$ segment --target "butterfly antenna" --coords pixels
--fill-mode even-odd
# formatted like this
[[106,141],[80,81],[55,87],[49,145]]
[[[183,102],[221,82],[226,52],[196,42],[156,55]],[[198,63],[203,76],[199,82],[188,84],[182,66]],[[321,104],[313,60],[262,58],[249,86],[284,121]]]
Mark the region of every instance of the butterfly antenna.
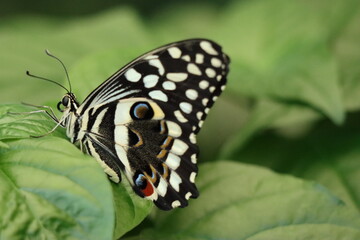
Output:
[[70,93],[69,90],[62,85],[57,82],[50,79],[49,79],[42,77],[31,74],[29,71],[26,71],[26,74],[31,77],[43,80],[54,83],[55,84],[61,87],[67,91],[69,93]]
[[60,59],[49,52],[50,51],[46,49],[45,51],[47,55],[57,60],[62,66],[66,74],[67,79],[69,84],[70,89],[70,93],[72,92],[72,88],[68,72],[65,65]]

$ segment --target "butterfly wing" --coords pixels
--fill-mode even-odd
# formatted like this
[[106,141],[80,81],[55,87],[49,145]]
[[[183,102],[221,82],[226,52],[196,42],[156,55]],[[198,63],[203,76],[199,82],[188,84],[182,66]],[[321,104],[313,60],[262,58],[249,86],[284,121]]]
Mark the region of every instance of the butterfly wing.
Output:
[[88,116],[87,125],[89,131],[83,140],[89,153],[105,164],[106,172],[115,179],[123,171],[137,194],[141,196],[152,200],[161,209],[167,210],[177,207],[185,207],[190,197],[194,198],[199,195],[195,185],[197,170],[196,162],[198,153],[196,137],[210,108],[225,87],[228,70],[229,59],[222,51],[219,45],[209,40],[203,39],[191,39],[170,44],[154,50],[136,59],[117,72],[102,84],[89,95],[77,111],[79,115]]

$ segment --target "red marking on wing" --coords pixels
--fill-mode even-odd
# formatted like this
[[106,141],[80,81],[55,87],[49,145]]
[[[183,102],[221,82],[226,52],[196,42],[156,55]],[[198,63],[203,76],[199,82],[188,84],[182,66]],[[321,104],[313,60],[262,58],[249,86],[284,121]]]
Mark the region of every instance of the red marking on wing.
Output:
[[146,197],[147,197],[153,194],[154,190],[154,189],[151,183],[147,180],[146,181],[146,186],[145,188],[141,190],[145,196]]

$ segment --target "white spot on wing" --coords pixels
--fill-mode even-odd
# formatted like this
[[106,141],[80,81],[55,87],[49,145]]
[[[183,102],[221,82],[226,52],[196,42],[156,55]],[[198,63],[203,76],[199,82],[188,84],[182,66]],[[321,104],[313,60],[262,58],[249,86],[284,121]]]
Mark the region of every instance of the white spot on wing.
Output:
[[183,123],[188,121],[182,114],[180,111],[181,110],[176,110],[174,113],[175,116],[179,122]]
[[179,167],[181,160],[179,156],[175,155],[176,154],[169,153],[166,159],[165,164],[173,170],[175,170]]
[[185,199],[188,200],[189,200],[190,196],[191,198],[192,193],[191,192],[187,192],[185,196]]
[[217,55],[218,53],[213,47],[211,43],[207,41],[204,41],[200,42],[200,47],[207,53],[211,55]]
[[198,111],[196,115],[199,120],[201,120],[202,116],[203,116],[203,112],[199,111],[199,113]]
[[183,81],[187,79],[188,75],[187,73],[167,73],[166,77],[170,80],[177,82],[179,82]]
[[215,77],[216,73],[214,70],[215,69],[209,68],[208,67],[205,71],[206,75],[210,78],[211,78]]
[[171,208],[176,208],[180,206],[181,206],[181,204],[179,200],[174,200],[176,201],[173,201],[171,205],[173,207]]
[[171,57],[176,59],[180,58],[181,54],[181,50],[177,47],[170,47],[168,50],[169,53]]
[[168,186],[167,182],[162,178],[160,178],[159,185],[158,183],[157,190],[160,196],[164,197],[166,194]]
[[159,59],[151,59],[150,61],[149,59],[149,64],[157,68],[158,68],[159,74],[162,75],[166,72],[165,71],[164,68]]
[[192,172],[190,175],[190,182],[195,183],[195,178],[197,174],[196,172]]
[[212,85],[209,89],[209,90],[212,94],[214,92],[216,88],[213,86]]
[[203,126],[204,121],[202,120],[201,120],[198,125],[200,128]]
[[185,94],[189,99],[194,100],[198,97],[198,92],[196,90],[192,89],[187,89],[189,90],[186,90]]
[[201,80],[203,81],[200,81],[199,86],[201,89],[205,89],[209,86],[209,82],[205,80]]
[[171,149],[171,152],[179,156],[183,155],[187,150],[189,147],[186,143],[181,140],[177,139],[175,139],[173,143],[173,145]]
[[190,103],[186,102],[181,102],[179,105],[181,110],[186,113],[189,114],[191,113],[192,109],[192,105]]
[[189,137],[191,143],[196,144],[196,137],[194,133],[191,133]]
[[189,55],[186,55],[181,58],[181,59],[186,60],[184,61],[190,62],[190,60],[191,60]]
[[197,159],[196,154],[193,154],[191,157],[191,161],[194,165],[195,164],[197,163]]
[[215,57],[214,56],[211,60],[211,62],[212,66],[216,67],[220,67],[222,63],[223,62],[219,61],[221,60]]
[[167,121],[166,124],[167,124],[168,132],[169,135],[175,138],[181,136],[182,132],[182,131],[179,125],[174,122],[170,121]]
[[192,74],[200,76],[201,75],[201,71],[200,70],[195,64],[191,63],[190,62],[187,66],[187,71]]
[[198,54],[200,53],[196,54],[195,61],[197,64],[202,64],[204,61],[204,55],[202,54]]
[[138,82],[140,80],[141,76],[141,74],[137,72],[134,68],[132,68],[128,69],[125,73],[125,76],[128,81],[133,82]]
[[144,85],[146,88],[150,88],[154,87],[157,83],[159,78],[159,76],[152,74],[148,75],[143,78]]
[[182,180],[178,174],[175,171],[171,171],[169,182],[173,189],[177,191],[178,193],[180,189],[179,186],[182,181]]
[[174,82],[168,81],[164,81],[162,85],[164,89],[169,90],[175,90],[176,88],[176,84]]
[[149,91],[149,96],[153,99],[159,100],[165,102],[169,101],[168,100],[168,99],[167,95],[162,92],[163,91],[158,90],[154,90],[150,92]]
[[205,107],[206,106],[208,102],[208,98],[204,98],[202,101],[202,103]]

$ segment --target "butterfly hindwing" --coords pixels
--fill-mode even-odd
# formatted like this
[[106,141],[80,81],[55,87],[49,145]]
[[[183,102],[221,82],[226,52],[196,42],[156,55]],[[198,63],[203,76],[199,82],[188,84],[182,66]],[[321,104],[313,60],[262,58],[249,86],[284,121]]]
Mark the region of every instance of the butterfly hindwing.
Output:
[[120,181],[120,170],[123,171],[138,195],[153,200],[160,209],[168,210],[177,207],[185,207],[190,197],[194,198],[199,195],[195,185],[195,178],[197,174],[197,164],[198,148],[196,144],[196,137],[210,108],[225,86],[228,69],[229,59],[222,51],[220,46],[210,40],[200,39],[191,39],[170,44],[152,51],[136,59],[117,72],[90,94],[76,111],[83,118],[82,126],[88,130],[82,137],[78,137],[90,154],[97,158],[113,181]]
[[153,200],[159,208],[166,209],[171,209],[177,206],[186,206],[190,196],[197,197],[198,193],[194,181],[197,172],[196,157],[198,150],[194,139],[189,142],[188,137],[191,131],[186,125],[182,127],[174,121],[166,120],[163,110],[159,107],[155,101],[144,98],[131,98],[120,100],[117,104],[117,109],[115,113],[115,151],[121,161],[126,175],[134,189],[141,196]]

